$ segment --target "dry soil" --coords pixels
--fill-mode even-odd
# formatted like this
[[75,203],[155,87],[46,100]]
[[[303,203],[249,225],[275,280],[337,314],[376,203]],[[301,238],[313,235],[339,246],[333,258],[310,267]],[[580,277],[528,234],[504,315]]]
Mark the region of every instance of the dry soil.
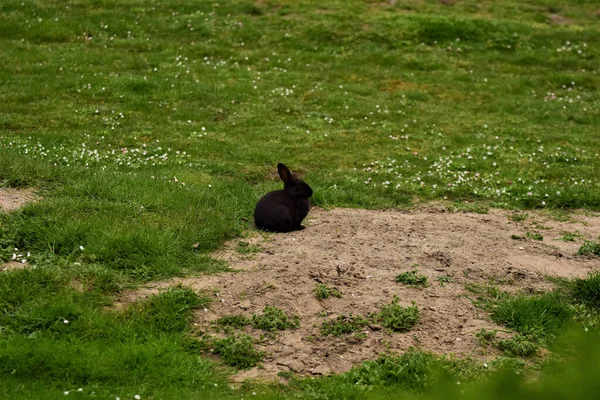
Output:
[[[261,234],[251,231],[247,237],[230,241],[222,251],[213,256],[227,261],[235,271],[206,276],[174,279],[150,285],[134,292],[126,293],[117,304],[121,306],[179,284],[210,293],[216,300],[208,310],[198,310],[195,315],[196,332],[215,333],[210,323],[225,315],[250,315],[261,312],[265,306],[276,306],[301,318],[301,326],[266,339],[258,347],[268,354],[261,367],[238,373],[237,379],[256,378],[274,378],[282,370],[307,375],[319,375],[342,372],[363,361],[375,358],[384,351],[402,352],[413,346],[436,353],[484,359],[496,356],[480,347],[474,334],[481,329],[499,329],[484,311],[472,304],[477,295],[464,288],[469,285],[494,286],[511,293],[544,291],[553,288],[546,276],[581,277],[600,269],[600,259],[575,256],[584,239],[597,239],[600,234],[600,214],[573,212],[568,222],[560,222],[541,212],[529,212],[526,221],[514,222],[509,218],[514,212],[491,209],[488,214],[450,213],[442,205],[409,211],[375,211],[348,209],[312,210],[305,230],[284,234]],[[325,337],[319,332],[322,322],[344,314],[367,316],[391,301],[395,294],[400,298],[400,304],[408,307],[414,300],[421,311],[420,322],[408,333],[391,333],[374,324],[365,328],[366,339],[358,340],[347,337]],[[415,269],[428,277],[429,285],[423,289],[394,282],[397,274]],[[342,297],[318,301],[313,290],[318,282],[340,289]],[[236,250],[240,241],[261,247],[260,253],[242,254]],[[543,241],[529,239],[515,240],[511,236],[525,236],[526,232],[543,234]],[[558,240],[566,230],[579,235],[573,243]],[[443,285],[435,279],[448,276],[453,280]],[[249,333],[259,338],[260,332],[248,329]]]

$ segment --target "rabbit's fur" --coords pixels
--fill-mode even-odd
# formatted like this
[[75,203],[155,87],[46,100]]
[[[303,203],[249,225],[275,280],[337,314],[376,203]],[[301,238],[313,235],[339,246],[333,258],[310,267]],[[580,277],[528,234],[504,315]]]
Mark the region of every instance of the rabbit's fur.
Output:
[[258,201],[254,213],[254,218],[256,227],[267,231],[280,232],[287,232],[304,229],[301,224],[303,220],[308,214],[310,207],[310,203],[308,199],[312,196],[313,192],[309,185],[303,181],[294,177],[288,168],[280,162],[277,167],[279,175],[284,183],[284,189],[276,191],[269,192]]

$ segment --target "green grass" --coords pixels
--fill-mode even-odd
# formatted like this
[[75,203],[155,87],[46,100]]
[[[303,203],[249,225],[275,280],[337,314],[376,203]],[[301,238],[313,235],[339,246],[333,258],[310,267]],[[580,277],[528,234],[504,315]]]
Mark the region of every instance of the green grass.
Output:
[[510,339],[500,340],[495,344],[500,350],[504,351],[505,354],[509,356],[524,357],[530,357],[536,354],[539,350],[540,346],[534,337],[517,334]]
[[298,328],[300,324],[300,317],[296,315],[288,315],[282,310],[273,306],[268,306],[263,309],[263,314],[259,315],[253,314],[250,323],[254,328],[269,331],[292,329]]
[[450,276],[446,275],[442,275],[435,278],[436,281],[439,282],[440,286],[443,287],[445,286],[445,283],[449,283],[454,282],[454,279]]
[[[403,307],[398,304],[399,298],[395,295],[390,304],[384,305],[381,310],[366,317],[351,315],[341,315],[334,319],[324,321],[320,330],[322,335],[326,336],[330,335],[335,336],[340,336],[361,331],[371,324],[378,324],[388,329],[393,332],[407,332],[413,328],[420,318],[420,312],[418,308],[414,303],[408,307]],[[366,338],[365,336],[358,334],[357,338]]]
[[513,297],[507,297],[496,302],[492,307],[491,312],[491,316],[494,321],[524,335],[530,335],[537,338],[551,342],[556,335],[565,327],[569,325],[573,318],[573,312],[559,294],[550,292],[535,296],[531,296],[521,295]]
[[396,282],[401,283],[412,286],[428,286],[428,279],[426,275],[419,274],[417,270],[413,270],[409,271],[400,274],[395,278]]
[[216,320],[215,323],[217,326],[231,327],[238,329],[242,329],[246,326],[251,324],[251,319],[247,317],[240,315],[226,315]]
[[462,212],[482,214],[487,214],[490,208],[483,204],[464,202],[456,202],[448,207],[449,212]]
[[587,241],[579,248],[578,253],[580,255],[591,255],[600,256],[600,242],[592,241]]
[[330,287],[325,284],[321,284],[317,283],[315,286],[314,290],[315,296],[318,300],[324,300],[331,297],[339,298],[343,297],[340,291],[336,288],[334,288]]
[[533,233],[527,232],[525,236],[530,239],[538,241],[542,241],[543,240],[543,236],[541,234],[537,233]]
[[251,254],[258,253],[262,251],[262,248],[259,246],[252,245],[247,242],[243,241],[239,241],[237,247],[236,246],[236,251],[241,254]]
[[214,353],[219,355],[224,362],[228,365],[240,369],[248,369],[253,367],[263,360],[265,353],[255,349],[254,344],[254,339],[250,336],[246,334],[241,334],[234,336],[230,336],[223,339],[213,339],[210,344],[213,348]]
[[369,325],[369,320],[359,316],[348,315],[341,315],[332,320],[324,321],[320,330],[322,335],[326,336],[330,335],[335,336],[340,336],[361,331],[364,328]]
[[300,318],[296,315],[288,315],[282,310],[273,306],[266,306],[261,314],[254,314],[250,317],[246,317],[241,315],[227,315],[220,318],[215,322],[216,325],[236,328],[241,329],[246,326],[251,326],[256,329],[259,329],[270,332],[281,330],[292,329],[298,328],[300,324]]
[[383,326],[395,332],[409,332],[419,320],[420,316],[420,312],[414,301],[410,307],[403,307],[398,304],[399,298],[395,295],[391,303],[382,307],[381,311],[373,316],[374,321],[378,322]]
[[529,216],[527,213],[515,213],[508,216],[511,221],[518,222],[522,222],[526,220]]
[[[226,375],[200,354],[187,328],[193,309],[208,304],[205,296],[180,287],[117,312],[111,308],[120,293],[147,282],[227,270],[227,266],[208,255],[252,226],[252,207],[261,195],[282,185],[273,174],[277,162],[284,161],[316,190],[313,200],[317,206],[381,209],[409,206],[417,202],[447,200],[455,211],[486,212],[489,206],[511,209],[542,208],[561,216],[571,208],[600,209],[599,158],[594,130],[600,124],[599,21],[595,2],[567,1],[437,2],[312,1],[146,2],[136,0],[24,1],[7,0],[0,4],[0,187],[37,187],[42,200],[11,214],[0,213],[0,259],[5,261],[20,253],[36,270],[0,272],[0,393],[7,398],[64,398],[63,391],[83,386],[85,396],[132,398],[136,393],[145,398],[241,397],[226,384]],[[353,386],[334,380],[307,384],[298,391],[308,399],[314,384],[323,399],[352,393]],[[550,14],[559,14],[572,22],[562,25],[552,24]],[[282,322],[276,315],[260,323],[270,328]],[[584,244],[583,253],[598,254],[592,242]],[[259,248],[241,245],[237,250],[247,255]],[[574,394],[595,386],[577,385]],[[276,388],[264,396],[280,396]]]
[[564,232],[560,239],[561,240],[565,242],[573,242],[579,235],[569,232]]
[[575,301],[576,301],[592,309],[600,311],[600,273],[595,273],[584,279],[576,278],[572,284],[571,293]]
[[493,341],[496,337],[497,331],[495,330],[487,330],[482,328],[478,333],[477,331],[476,335],[475,335],[479,342],[482,346],[486,346],[493,342]]

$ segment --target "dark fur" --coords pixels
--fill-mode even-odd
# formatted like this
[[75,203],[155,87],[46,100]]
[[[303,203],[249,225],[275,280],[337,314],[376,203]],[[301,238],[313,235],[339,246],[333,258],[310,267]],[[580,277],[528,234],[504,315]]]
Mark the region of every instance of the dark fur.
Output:
[[308,199],[312,196],[313,192],[309,185],[303,181],[294,177],[287,167],[283,164],[279,162],[278,167],[279,176],[284,183],[284,190],[269,192],[258,201],[254,213],[254,218],[256,227],[267,231],[280,232],[288,232],[305,228],[300,224],[307,215],[310,209],[310,203]]

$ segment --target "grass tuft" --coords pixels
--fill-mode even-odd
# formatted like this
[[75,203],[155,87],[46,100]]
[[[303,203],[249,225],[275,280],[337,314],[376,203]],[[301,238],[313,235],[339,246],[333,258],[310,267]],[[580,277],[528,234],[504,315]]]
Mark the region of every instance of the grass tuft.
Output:
[[150,332],[157,331],[168,333],[173,333],[186,331],[189,327],[192,317],[192,310],[199,308],[208,308],[212,301],[210,297],[206,295],[198,295],[191,289],[178,286],[179,287],[170,288],[166,291],[150,297],[145,301],[133,304],[125,313],[125,318],[129,319],[141,329],[146,330]]
[[427,286],[428,282],[427,276],[419,274],[417,270],[413,270],[411,271],[405,272],[398,275],[395,280],[400,283],[413,286]]
[[252,337],[246,334],[238,334],[240,335],[230,336],[223,339],[217,339],[212,341],[212,345],[216,354],[218,354],[227,365],[240,369],[248,369],[253,367],[263,360],[265,353],[257,350],[254,346],[254,341]]
[[268,306],[264,308],[262,315],[253,315],[250,321],[250,323],[254,328],[269,331],[292,329],[298,328],[300,324],[300,317],[296,315],[289,316],[282,310],[273,306]]
[[527,232],[525,236],[528,238],[538,241],[542,241],[543,240],[543,236],[541,234],[537,233],[533,233]]
[[520,295],[515,297],[509,297],[503,298],[496,302],[492,307],[491,314],[492,320],[524,335],[532,335],[537,338],[551,341],[558,332],[564,327],[573,319],[573,313],[569,306],[559,294],[553,293],[546,293],[541,295],[531,296]]
[[389,329],[395,332],[406,332],[413,328],[420,318],[420,312],[414,301],[410,307],[403,307],[398,304],[399,298],[395,295],[391,303],[382,307],[381,311],[374,316],[374,320]]
[[328,321],[323,322],[321,329],[321,334],[325,336],[331,335],[334,336],[339,336],[360,331],[366,326],[369,325],[369,321],[359,316],[355,316],[351,315],[348,316],[344,315],[339,315],[336,319]]
[[585,305],[586,306],[600,311],[600,273],[594,273],[585,279],[577,278],[575,279],[572,286],[572,295],[575,300]]
[[582,255],[591,255],[600,256],[600,242],[592,241],[585,241],[585,242],[579,249],[577,253],[577,254]]
[[342,296],[341,292],[338,289],[330,287],[324,284],[316,284],[314,289],[315,297],[319,300],[321,301],[326,299],[330,297],[341,298]]

